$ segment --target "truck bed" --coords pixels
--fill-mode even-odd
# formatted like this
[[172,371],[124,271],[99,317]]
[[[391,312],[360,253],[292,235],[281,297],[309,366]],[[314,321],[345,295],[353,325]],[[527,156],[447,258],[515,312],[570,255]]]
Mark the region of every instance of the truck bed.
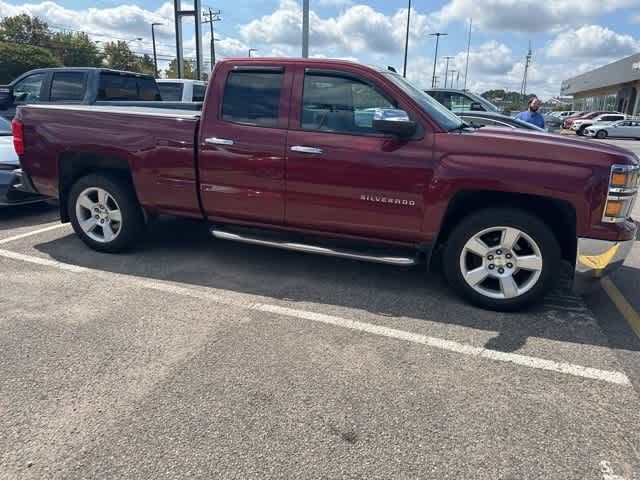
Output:
[[20,108],[20,118],[25,126],[25,136],[34,139],[29,143],[24,168],[30,172],[33,183],[40,193],[52,196],[59,196],[58,179],[64,177],[65,169],[82,169],[85,161],[96,152],[129,170],[140,201],[144,208],[165,213],[201,217],[197,193],[195,145],[200,113],[192,110],[161,109],[146,107],[90,105],[33,105]]

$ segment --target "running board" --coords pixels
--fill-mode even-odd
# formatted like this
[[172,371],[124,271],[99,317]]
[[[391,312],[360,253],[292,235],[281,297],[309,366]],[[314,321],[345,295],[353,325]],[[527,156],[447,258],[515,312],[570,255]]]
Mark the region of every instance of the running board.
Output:
[[290,242],[283,240],[266,239],[261,238],[257,235],[251,236],[244,234],[233,233],[215,228],[211,228],[211,234],[217,239],[233,241],[244,243],[296,251],[357,260],[369,262],[405,266],[410,266],[418,264],[418,259],[409,257],[378,255],[380,254],[365,254],[347,250],[342,250],[295,242]]

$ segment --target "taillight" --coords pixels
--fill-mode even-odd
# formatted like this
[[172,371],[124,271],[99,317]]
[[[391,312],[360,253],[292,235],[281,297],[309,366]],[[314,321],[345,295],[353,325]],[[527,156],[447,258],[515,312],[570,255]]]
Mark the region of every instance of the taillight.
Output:
[[24,137],[23,128],[22,124],[18,121],[14,119],[12,122],[12,131],[14,148],[17,154],[20,155],[24,154]]

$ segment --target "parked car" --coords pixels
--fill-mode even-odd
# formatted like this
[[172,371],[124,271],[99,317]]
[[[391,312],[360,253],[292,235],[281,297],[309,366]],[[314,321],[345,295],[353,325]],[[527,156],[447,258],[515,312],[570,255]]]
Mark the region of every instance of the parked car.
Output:
[[11,129],[11,124],[5,119],[0,117],[0,207],[14,206],[32,203],[42,202],[48,198],[29,192],[21,191],[22,184],[19,160],[14,148],[13,137]]
[[569,111],[555,111],[550,114],[562,120],[573,116],[579,114],[583,114],[587,112]]
[[154,78],[150,75],[99,68],[49,68],[33,70],[22,75],[8,85],[0,86],[0,115],[8,119],[13,118],[16,107],[29,104],[98,105],[143,105],[161,108],[192,108],[196,110],[201,108],[201,104],[185,105],[178,102],[161,102],[160,92]]
[[555,132],[561,129],[563,121],[559,116],[553,115],[543,115],[545,124],[545,128],[550,132]]
[[[568,260],[575,266],[574,284],[579,290],[620,266],[633,245],[638,227],[628,216],[637,193],[638,157],[625,149],[520,129],[470,128],[458,117],[396,73],[340,60],[291,58],[226,59],[215,64],[203,112],[142,108],[40,105],[20,107],[14,120],[15,144],[29,184],[35,191],[59,198],[62,222],[71,222],[78,236],[93,250],[116,253],[139,245],[147,217],[162,213],[201,219],[209,223],[211,235],[217,239],[402,266],[425,262],[427,269],[437,261],[454,290],[473,303],[497,310],[514,310],[541,299],[553,286]],[[373,115],[357,115],[367,109],[376,109]]]
[[626,114],[604,114],[589,119],[585,118],[575,120],[571,126],[571,130],[575,131],[577,135],[582,136],[586,128],[590,126],[595,124],[602,125],[608,125],[626,119]]
[[513,129],[515,128],[534,131],[545,132],[545,130],[537,126],[521,120],[497,113],[480,111],[482,112],[472,111],[474,112],[461,112],[457,114],[460,118],[472,127],[484,127],[488,126],[493,127],[503,127]]
[[207,83],[203,81],[184,79],[163,79],[156,81],[160,91],[161,97],[163,101],[192,102],[203,102],[205,97],[206,87]]
[[470,111],[481,111],[501,113],[499,108],[488,100],[483,97],[468,91],[455,89],[429,89],[424,91],[431,96],[449,110],[455,113]]
[[606,114],[618,114],[621,112],[603,111],[597,111],[593,112],[589,112],[582,115],[569,117],[563,123],[563,129],[571,129],[574,122],[578,120],[589,120],[601,115]]
[[636,120],[624,120],[609,124],[597,123],[589,127],[584,130],[584,136],[593,137],[601,139],[609,137],[618,138],[629,138],[640,139],[640,121]]

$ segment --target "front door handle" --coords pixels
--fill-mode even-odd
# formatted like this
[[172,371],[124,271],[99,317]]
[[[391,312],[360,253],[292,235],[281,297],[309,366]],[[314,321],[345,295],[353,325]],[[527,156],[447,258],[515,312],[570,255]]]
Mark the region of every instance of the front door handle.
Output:
[[205,139],[205,143],[207,144],[214,145],[223,145],[230,146],[234,145],[234,141],[230,139],[219,138],[215,137],[210,137]]
[[290,149],[295,152],[310,154],[314,154],[319,155],[323,154],[323,150],[320,148],[306,146],[302,146],[298,145],[296,146],[292,146]]

